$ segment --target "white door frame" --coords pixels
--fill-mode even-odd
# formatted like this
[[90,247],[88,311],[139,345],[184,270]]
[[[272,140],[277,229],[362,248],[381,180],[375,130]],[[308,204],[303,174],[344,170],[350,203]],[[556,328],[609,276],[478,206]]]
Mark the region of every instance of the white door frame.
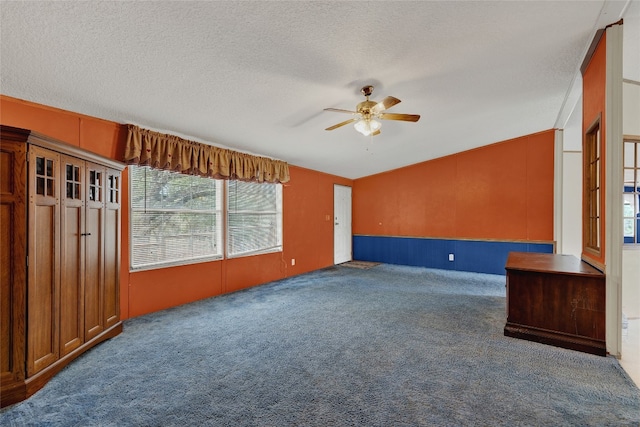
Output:
[[616,24],[606,28],[606,99],[605,106],[606,128],[606,136],[605,195],[606,199],[604,208],[605,218],[605,249],[606,303],[605,307],[606,321],[606,347],[608,352],[615,357],[621,358],[622,322],[622,258],[623,236],[622,191],[623,185],[622,170],[623,130],[622,115],[622,25]]

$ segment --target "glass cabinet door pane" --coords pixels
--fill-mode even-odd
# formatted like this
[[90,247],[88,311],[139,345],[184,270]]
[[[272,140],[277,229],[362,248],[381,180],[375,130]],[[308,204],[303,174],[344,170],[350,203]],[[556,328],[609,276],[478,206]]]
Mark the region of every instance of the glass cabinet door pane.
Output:
[[45,188],[44,190],[45,184],[45,179],[42,177],[37,177],[36,180],[36,194],[40,195],[44,195],[45,193]]
[[40,157],[36,157],[36,174],[39,175],[44,175],[44,158]]

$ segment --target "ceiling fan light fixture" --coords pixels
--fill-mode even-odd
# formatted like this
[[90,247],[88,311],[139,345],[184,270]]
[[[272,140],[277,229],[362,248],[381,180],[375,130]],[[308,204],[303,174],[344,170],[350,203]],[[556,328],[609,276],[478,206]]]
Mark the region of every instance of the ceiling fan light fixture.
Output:
[[416,122],[420,119],[420,115],[412,114],[388,113],[385,111],[401,102],[400,99],[390,96],[385,97],[382,101],[378,102],[370,100],[369,97],[373,90],[373,86],[364,86],[361,91],[367,99],[357,104],[355,111],[335,108],[325,108],[324,111],[328,111],[351,114],[352,118],[329,127],[324,130],[331,131],[346,125],[355,123],[354,128],[360,133],[365,136],[375,136],[380,134],[381,122],[374,119],[385,120],[392,120],[412,122]]
[[356,122],[354,126],[357,131],[365,136],[368,136],[373,133],[377,131],[381,128],[381,122],[371,119],[362,119]]

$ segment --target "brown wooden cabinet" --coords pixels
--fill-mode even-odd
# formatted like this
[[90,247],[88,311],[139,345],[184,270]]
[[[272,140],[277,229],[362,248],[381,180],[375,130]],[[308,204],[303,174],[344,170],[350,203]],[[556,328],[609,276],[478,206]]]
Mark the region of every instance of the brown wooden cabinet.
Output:
[[124,165],[27,130],[1,126],[0,208],[1,230],[0,252],[1,262],[1,297],[0,326],[2,334],[0,355],[1,407],[24,399],[39,389],[54,375],[73,359],[96,344],[121,332],[122,326],[119,315],[120,203],[120,174]]
[[571,255],[511,252],[508,257],[506,265],[507,281],[507,320],[504,330],[505,335],[590,353],[606,356],[605,333],[605,275],[588,264]]

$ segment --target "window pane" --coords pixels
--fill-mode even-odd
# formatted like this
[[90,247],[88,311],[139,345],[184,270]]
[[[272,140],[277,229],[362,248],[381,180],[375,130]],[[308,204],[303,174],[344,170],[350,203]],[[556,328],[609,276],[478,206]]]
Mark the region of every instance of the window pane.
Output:
[[594,251],[599,255],[600,251],[601,238],[600,233],[601,226],[600,221],[601,214],[600,197],[600,176],[601,172],[600,155],[601,144],[600,143],[600,130],[598,121],[585,135],[584,146],[584,164],[583,169],[586,173],[584,187],[585,205],[587,208],[583,213],[583,234],[584,238],[583,243],[584,248],[588,248]]
[[[632,169],[624,169],[623,173],[623,177],[625,189],[625,191],[629,191],[633,191],[633,186],[635,179],[634,174],[634,170]],[[631,187],[627,190],[626,187]]]
[[634,235],[634,219],[630,219],[626,218],[628,219],[624,219],[624,237],[633,237]]
[[623,194],[623,216],[626,217],[634,217],[635,215],[635,210],[634,203],[635,195],[633,194]]
[[623,166],[626,168],[632,167],[634,166],[635,150],[635,144],[632,142],[625,142],[624,144],[623,161]]
[[623,174],[623,212],[624,242],[627,244],[640,244],[640,145],[640,141],[636,140],[626,140],[624,144],[623,161],[624,165]]
[[281,184],[255,183],[250,183],[238,181],[229,181],[228,185],[228,226],[227,249],[229,256],[235,256],[245,254],[252,254],[276,250],[282,250],[282,188]]
[[131,258],[132,268],[150,266],[182,264],[216,258],[222,256],[221,239],[221,181],[142,167],[131,167],[130,173],[131,197],[131,229],[132,241]]

